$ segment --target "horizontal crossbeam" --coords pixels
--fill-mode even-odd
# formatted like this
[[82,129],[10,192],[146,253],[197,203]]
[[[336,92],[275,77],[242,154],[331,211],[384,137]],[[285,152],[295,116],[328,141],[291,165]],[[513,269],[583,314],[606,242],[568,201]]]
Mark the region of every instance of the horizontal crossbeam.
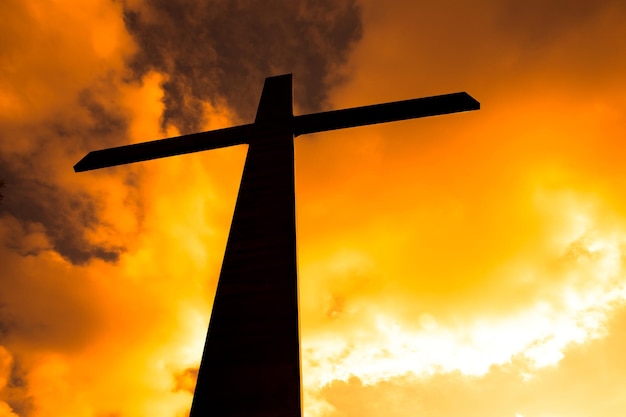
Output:
[[295,116],[294,131],[295,136],[312,133],[381,123],[446,114],[480,109],[480,103],[464,92],[379,104],[299,116]]
[[75,172],[79,172],[149,160],[195,152],[245,144],[251,136],[254,129],[253,123],[239,126],[163,139],[105,149],[90,152],[74,166]]
[[[453,113],[480,109],[480,103],[464,92],[450,94],[332,111],[292,117],[291,129],[294,136],[352,127]],[[112,148],[90,152],[74,166],[74,171],[79,172],[195,152],[249,143],[254,136],[273,127],[285,128],[290,126],[267,126],[254,123],[228,128]],[[287,119],[279,123],[289,123]]]

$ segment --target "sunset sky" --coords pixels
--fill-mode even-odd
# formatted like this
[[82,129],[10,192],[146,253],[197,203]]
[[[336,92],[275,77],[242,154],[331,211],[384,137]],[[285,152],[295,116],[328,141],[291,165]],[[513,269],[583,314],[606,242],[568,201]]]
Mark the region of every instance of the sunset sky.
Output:
[[71,167],[90,150],[252,122],[265,76],[293,73],[296,114],[465,91],[482,103],[479,111],[303,136],[296,139],[296,192],[304,417],[623,417],[626,409],[626,181],[624,143],[626,137],[626,4],[623,0],[431,1],[387,0],[89,0],[0,1],[0,179],[5,182],[0,210],[0,417],[187,417],[246,151],[243,146],[76,174]]

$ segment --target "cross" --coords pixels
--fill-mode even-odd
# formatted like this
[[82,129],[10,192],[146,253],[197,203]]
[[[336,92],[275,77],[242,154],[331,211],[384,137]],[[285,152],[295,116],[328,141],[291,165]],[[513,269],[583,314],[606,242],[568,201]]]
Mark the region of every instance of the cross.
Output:
[[295,214],[294,167],[294,138],[303,134],[480,109],[480,104],[465,92],[296,116],[292,114],[292,76],[288,74],[266,79],[254,123],[228,128],[106,149],[90,152],[73,167],[78,172],[247,143],[248,150],[229,234],[189,417],[301,417],[301,392]]

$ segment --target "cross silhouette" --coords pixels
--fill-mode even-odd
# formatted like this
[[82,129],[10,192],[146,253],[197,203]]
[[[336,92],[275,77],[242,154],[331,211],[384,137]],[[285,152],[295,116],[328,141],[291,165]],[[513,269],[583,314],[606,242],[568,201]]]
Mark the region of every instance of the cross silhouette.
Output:
[[191,417],[299,417],[301,413],[301,393],[296,246],[294,173],[294,138],[303,134],[480,109],[480,104],[465,92],[298,116],[292,114],[292,76],[288,74],[266,79],[254,123],[223,129],[90,152],[73,167],[77,172],[235,145],[248,144],[248,151],[217,288],[190,414]]

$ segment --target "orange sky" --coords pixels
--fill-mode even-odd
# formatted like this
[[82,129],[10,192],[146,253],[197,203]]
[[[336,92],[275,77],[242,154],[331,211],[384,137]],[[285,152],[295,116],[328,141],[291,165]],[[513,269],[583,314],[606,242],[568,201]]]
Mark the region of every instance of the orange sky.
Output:
[[474,2],[346,1],[250,3],[249,8],[218,0],[203,8],[190,1],[171,2],[171,9],[153,0],[7,2],[0,4],[5,23],[0,41],[0,178],[5,180],[0,217],[0,416],[41,417],[65,416],[186,417],[245,155],[244,146],[78,174],[71,167],[89,150],[164,137],[197,128],[212,129],[250,121],[265,76],[294,72],[297,114],[467,90],[481,102],[481,111],[299,137],[296,141],[296,182],[304,411],[306,417],[428,416],[433,417],[621,417],[625,408],[626,291],[622,261],[626,248],[626,181],[621,142],[626,136],[626,25],[626,7],[619,1],[573,2]]

